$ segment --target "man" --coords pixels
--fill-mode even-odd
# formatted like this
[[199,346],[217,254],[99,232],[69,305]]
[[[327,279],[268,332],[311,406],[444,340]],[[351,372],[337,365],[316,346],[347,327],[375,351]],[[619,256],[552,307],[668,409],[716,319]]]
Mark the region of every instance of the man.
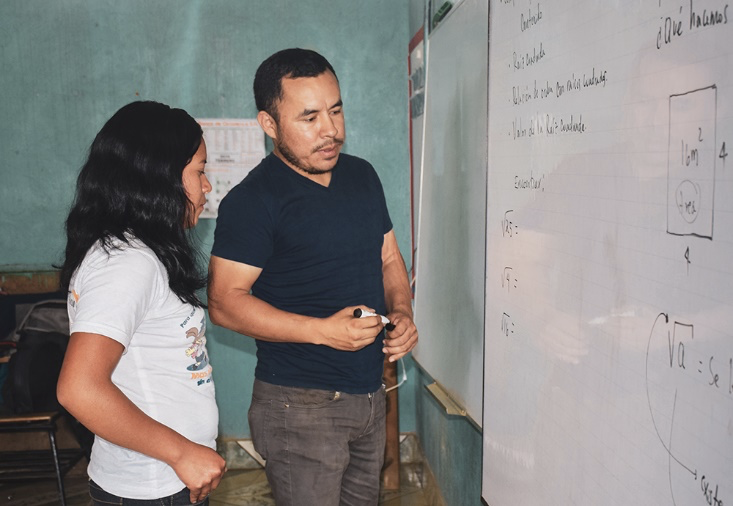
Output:
[[[319,54],[302,48],[279,51],[263,62],[255,74],[254,89],[259,124],[273,141],[274,151],[221,201],[210,266],[209,307],[212,322],[257,339],[257,362],[249,421],[255,449],[266,459],[266,472],[278,506],[377,505],[385,439],[385,394],[381,379],[385,353],[393,362],[412,350],[419,339],[412,317],[410,287],[377,174],[368,162],[340,152],[346,133],[339,84],[333,67]],[[386,332],[379,316],[355,318],[356,308],[387,316],[395,329]]]

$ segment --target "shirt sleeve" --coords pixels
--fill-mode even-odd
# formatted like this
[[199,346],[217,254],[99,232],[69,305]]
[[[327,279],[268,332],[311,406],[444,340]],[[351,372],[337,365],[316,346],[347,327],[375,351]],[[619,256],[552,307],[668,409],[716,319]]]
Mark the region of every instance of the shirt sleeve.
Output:
[[259,195],[247,186],[243,185],[235,188],[221,201],[218,212],[212,250],[212,255],[222,258],[257,267],[263,268],[273,252],[274,245],[273,234],[273,221],[271,215]]
[[160,284],[167,281],[163,274],[163,267],[157,259],[142,251],[127,248],[122,250],[112,250],[105,260],[95,265],[82,265],[73,287],[77,297],[74,319],[70,328],[71,332],[83,332],[100,334],[119,342],[127,349],[133,335],[151,307],[160,296]]
[[383,234],[387,234],[389,232],[393,229],[393,224],[390,217],[387,206],[386,199],[381,181],[379,177],[374,168],[370,166],[373,176],[376,180],[376,185],[378,189],[378,193],[379,203],[382,213],[382,222]]

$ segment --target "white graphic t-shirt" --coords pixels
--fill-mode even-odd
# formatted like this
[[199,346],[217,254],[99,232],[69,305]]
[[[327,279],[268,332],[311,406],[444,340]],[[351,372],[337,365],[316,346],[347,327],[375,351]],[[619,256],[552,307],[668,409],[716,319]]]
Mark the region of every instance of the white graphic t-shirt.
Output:
[[[71,333],[80,332],[100,334],[119,342],[126,348],[112,376],[112,381],[128,398],[150,417],[171,428],[192,441],[215,449],[218,420],[213,379],[205,344],[206,323],[204,310],[181,301],[169,288],[166,270],[153,252],[139,240],[131,239],[129,244],[116,243],[118,248],[106,252],[98,244],[91,248],[71,280],[68,302]],[[139,499],[152,499],[173,494],[185,487],[171,467],[163,462],[96,437],[88,470],[90,478],[108,492],[123,497]]]

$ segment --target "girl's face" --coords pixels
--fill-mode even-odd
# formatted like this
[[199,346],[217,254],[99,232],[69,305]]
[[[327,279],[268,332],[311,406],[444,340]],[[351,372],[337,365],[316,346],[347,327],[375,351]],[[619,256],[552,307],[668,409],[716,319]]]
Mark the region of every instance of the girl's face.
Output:
[[183,185],[190,203],[186,226],[190,228],[196,225],[206,203],[206,195],[213,189],[205,173],[205,169],[207,154],[206,145],[204,139],[202,138],[199,148],[190,161],[183,170],[182,177]]

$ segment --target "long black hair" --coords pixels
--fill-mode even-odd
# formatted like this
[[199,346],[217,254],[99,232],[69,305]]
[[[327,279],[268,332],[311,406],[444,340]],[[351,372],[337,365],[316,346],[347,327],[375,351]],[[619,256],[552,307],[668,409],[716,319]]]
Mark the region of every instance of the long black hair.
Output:
[[67,290],[72,276],[90,249],[98,240],[108,252],[113,246],[113,238],[127,243],[129,235],[143,242],[155,253],[166,269],[171,290],[183,301],[198,306],[204,306],[196,293],[206,282],[197,265],[198,254],[187,229],[191,207],[182,182],[182,172],[199,148],[202,138],[202,128],[186,111],[151,101],[141,101],[128,104],[117,111],[100,130],[90,147],[88,157],[78,176],[74,201],[66,222],[67,243],[60,277],[62,287]]

